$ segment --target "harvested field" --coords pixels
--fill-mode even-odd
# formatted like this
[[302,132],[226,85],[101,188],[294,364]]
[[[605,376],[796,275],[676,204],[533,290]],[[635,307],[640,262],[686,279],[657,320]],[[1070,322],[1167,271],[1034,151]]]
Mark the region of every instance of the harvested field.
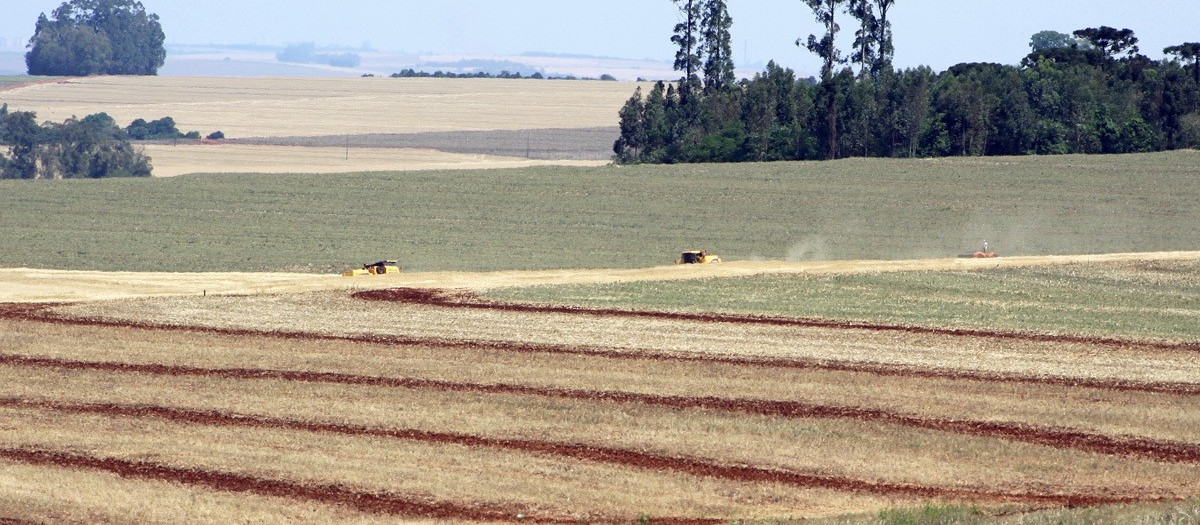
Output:
[[634,89],[630,83],[574,81],[533,82],[526,80],[481,79],[293,78],[89,77],[5,89],[1,98],[15,111],[36,111],[40,120],[62,121],[70,117],[105,112],[124,125],[138,118],[149,120],[171,116],[182,131],[197,130],[203,135],[219,130],[230,138],[412,133],[474,130],[503,130],[612,127],[616,124],[618,111]]
[[152,159],[156,178],[198,173],[333,173],[451,169],[488,169],[551,165],[601,165],[609,162],[617,132],[618,111],[635,87],[627,83],[579,81],[538,82],[489,79],[263,78],[133,77],[88,77],[18,85],[0,90],[0,99],[16,111],[36,111],[40,120],[56,121],[105,111],[123,126],[136,119],[173,118],[181,131],[199,131],[202,137],[219,130],[231,140],[222,145],[185,141],[181,144],[145,143],[145,151]]
[[[534,454],[553,462],[594,463],[744,484],[752,505],[721,512],[660,500],[661,509],[693,509],[685,513],[660,510],[649,515],[716,516],[813,516],[873,508],[865,496],[875,494],[897,503],[908,498],[1033,505],[1092,504],[1176,499],[1195,489],[1196,460],[1137,452],[1150,444],[1187,449],[1197,436],[1171,433],[1197,425],[1174,425],[1196,397],[1138,393],[1112,393],[1068,386],[1040,388],[1043,398],[1004,417],[1036,439],[967,430],[971,425],[951,416],[949,425],[914,424],[927,416],[894,417],[873,409],[853,407],[855,400],[843,396],[824,410],[794,410],[808,403],[768,401],[774,397],[805,398],[787,385],[854,393],[862,403],[887,392],[944,390],[962,404],[963,396],[1004,406],[1025,396],[1025,387],[997,383],[905,377],[882,378],[863,372],[793,371],[735,364],[643,361],[581,355],[541,355],[503,350],[480,350],[303,339],[5,321],[25,357],[5,359],[0,367],[23,379],[5,382],[3,408],[15,422],[31,411],[56,424],[6,446],[53,453],[69,443],[90,440],[84,450],[114,450],[77,431],[103,414],[133,454],[145,439],[175,432],[163,426],[182,425],[238,452],[244,463],[255,457],[247,442],[227,443],[223,428],[263,428],[245,437],[256,443],[288,443],[289,458],[311,454],[316,443],[375,440],[398,440],[421,447],[454,445],[493,454]],[[1072,421],[1085,422],[1097,407],[1110,407],[1109,449],[1080,445],[1081,435],[1063,435],[1065,427],[1038,429],[1037,421],[1054,421],[1054,414],[1039,414],[1036,405],[1067,407],[1078,412]],[[1158,438],[1122,434],[1122,419],[1139,419],[1160,403],[1164,420]],[[766,487],[777,485],[861,495],[828,508],[838,498],[826,492],[805,503],[766,495]],[[915,397],[904,410],[954,415],[953,402],[925,404]],[[53,341],[78,337],[77,330],[99,335],[91,349],[70,348]],[[213,459],[199,471],[250,475]],[[719,397],[664,396],[636,393],[642,389],[660,392],[719,393]],[[547,378],[578,387],[565,390],[544,384]],[[981,455],[994,465],[985,472],[974,468]],[[1056,477],[1061,468],[1075,472],[1068,483]],[[98,382],[113,386],[105,393],[87,387]],[[664,480],[656,479],[653,490],[673,490]],[[577,510],[593,505],[572,496]],[[122,420],[143,422],[124,431]],[[460,502],[475,499],[450,490]],[[808,383],[823,376],[828,387]],[[464,372],[479,382],[462,382]],[[256,363],[254,368],[221,367]],[[253,479],[279,479],[253,473]],[[587,475],[574,465],[573,476]]]
[[[0,415],[9,422],[0,438],[0,458],[23,469],[49,469],[50,477],[116,475],[130,492],[164,481],[175,491],[213,493],[261,510],[263,498],[290,498],[328,513],[353,513],[380,518],[504,521],[633,520],[646,515],[672,522],[836,516],[932,502],[1002,508],[1008,513],[1067,506],[1167,504],[1186,501],[1200,491],[1200,374],[1197,342],[840,323],[739,314],[657,312],[506,303],[479,299],[465,290],[574,279],[588,283],[603,272],[397,276],[461,286],[460,291],[344,289],[247,296],[181,296],[58,305],[8,304],[0,315]],[[889,264],[857,262],[808,271],[881,271]],[[36,512],[63,507],[44,495],[16,499]],[[948,261],[944,264],[1018,265],[1000,261]],[[702,268],[662,268],[641,275],[650,276]],[[930,266],[915,262],[890,263],[897,268]],[[1119,266],[1137,258],[1113,256]],[[753,268],[730,265],[723,273]],[[616,271],[608,279],[634,278]]]

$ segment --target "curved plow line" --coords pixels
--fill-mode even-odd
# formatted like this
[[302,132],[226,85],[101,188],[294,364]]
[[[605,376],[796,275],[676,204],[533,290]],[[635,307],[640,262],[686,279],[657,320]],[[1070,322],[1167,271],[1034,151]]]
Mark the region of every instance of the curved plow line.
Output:
[[383,335],[332,335],[308,332],[280,331],[177,325],[67,316],[47,311],[52,305],[0,304],[0,319],[7,319],[57,324],[119,328],[154,331],[170,331],[231,336],[264,337],[295,340],[328,341],[446,349],[486,350],[533,354],[576,355],[609,359],[717,364],[741,366],[864,373],[881,376],[956,380],[980,382],[1045,385],[1127,392],[1140,392],[1175,395],[1200,396],[1200,383],[1146,382],[1111,379],[1076,378],[1063,376],[1038,376],[929,368],[861,362],[835,362],[805,359],[784,359],[693,355],[613,349],[609,348],[500,341],[464,340]]
[[1168,351],[1200,352],[1200,343],[1139,340],[1075,335],[960,328],[947,328],[811,318],[722,313],[697,313],[605,308],[563,305],[545,305],[482,300],[470,292],[450,292],[434,289],[397,288],[354,292],[351,297],[364,300],[413,304],[451,308],[478,309],[528,313],[547,313],[585,315],[601,317],[622,317],[738,324],[752,324],[911,333],[973,338],[1004,339],[1035,342],[1070,343],[1121,348],[1146,348]]
[[549,441],[494,438],[465,434],[425,431],[413,429],[394,429],[282,419],[254,415],[142,405],[84,404],[16,399],[0,399],[0,406],[83,414],[98,414],[112,417],[153,418],[192,424],[275,429],[356,436],[378,437],[426,443],[462,445],[467,447],[488,448],[546,455],[649,470],[677,472],[696,476],[743,482],[775,483],[803,487],[882,495],[904,495],[931,498],[949,498],[1077,506],[1140,502],[1154,498],[1047,494],[992,491],[975,488],[948,488],[902,483],[877,482],[844,477],[809,474],[782,469],[727,464],[696,458],[648,453],[633,450],[573,443],[558,443]]
[[426,497],[401,495],[383,492],[365,492],[334,484],[308,484],[279,479],[272,479],[222,471],[175,467],[152,462],[100,457],[34,448],[0,448],[0,458],[28,464],[110,472],[124,478],[132,479],[162,481],[185,485],[198,486],[217,491],[248,493],[271,497],[281,497],[342,506],[373,514],[386,514],[412,518],[482,521],[513,521],[518,514],[526,514],[525,519],[537,523],[556,523],[562,520],[543,516],[530,516],[524,509],[502,507],[497,505],[432,501]]
[[185,376],[230,379],[258,379],[432,390],[437,391],[519,395],[593,402],[609,402],[683,409],[702,409],[796,419],[846,419],[887,424],[959,434],[1030,443],[1061,449],[1072,449],[1109,455],[1182,463],[1200,463],[1200,445],[1189,443],[1134,437],[1117,437],[1068,429],[1013,423],[923,417],[877,409],[822,405],[793,401],[674,396],[625,392],[550,388],[511,384],[482,384],[423,379],[355,375],[343,373],[234,368],[204,368],[166,365],[76,361],[0,354],[0,365],[145,374],[165,376]]

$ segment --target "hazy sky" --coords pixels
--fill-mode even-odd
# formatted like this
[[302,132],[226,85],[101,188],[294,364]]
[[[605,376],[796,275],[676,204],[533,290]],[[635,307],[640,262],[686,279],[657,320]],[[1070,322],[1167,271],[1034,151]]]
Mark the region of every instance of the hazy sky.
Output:
[[[668,60],[674,55],[669,39],[678,12],[671,0],[367,0],[340,2],[325,0],[142,0],[148,11],[160,15],[169,44],[248,43],[275,45],[297,42],[359,46],[367,42],[377,49],[416,52],[478,54],[514,54],[530,50]],[[962,61],[982,61],[1015,64],[1027,53],[1031,34],[1047,29],[1068,33],[1076,29],[1103,25],[1132,28],[1141,40],[1142,53],[1160,59],[1163,46],[1200,41],[1200,0],[899,0],[890,15],[894,23],[897,67],[928,65],[940,70]],[[796,39],[821,30],[801,0],[730,0],[736,62],[741,66],[772,59],[805,75],[819,71],[820,60],[794,44]],[[53,11],[63,0],[3,0],[0,34],[11,51],[31,36],[38,13]]]

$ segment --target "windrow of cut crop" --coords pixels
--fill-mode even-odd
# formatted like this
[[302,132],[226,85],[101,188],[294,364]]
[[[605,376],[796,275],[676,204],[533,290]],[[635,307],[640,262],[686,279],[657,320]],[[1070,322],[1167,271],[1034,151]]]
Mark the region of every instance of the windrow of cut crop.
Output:
[[54,311],[55,304],[0,304],[0,319],[86,326],[96,326],[156,331],[178,331],[203,334],[264,337],[299,340],[351,342],[355,343],[464,350],[491,350],[517,353],[577,355],[625,360],[690,362],[771,368],[801,369],[861,373],[883,376],[1056,386],[1128,392],[1141,392],[1173,395],[1200,396],[1200,383],[1162,382],[1018,374],[969,370],[932,368],[865,362],[850,362],[797,358],[744,357],[688,354],[557,344],[384,335],[336,335],[312,332],[218,327],[156,323],[132,320],[65,315]]
[[172,377],[200,377],[248,380],[275,380],[488,394],[513,395],[664,407],[685,410],[697,409],[797,419],[846,419],[1036,444],[1054,448],[1078,450],[1115,456],[1145,458],[1160,461],[1200,464],[1200,445],[1188,443],[1129,436],[1112,436],[1065,428],[1047,427],[1020,423],[928,417],[871,408],[815,404],[797,401],[661,395],[608,390],[580,390],[497,383],[486,384],[403,377],[368,376],[342,373],[251,368],[210,368],[173,365],[85,361],[0,354],[0,365],[72,370],[84,370],[144,374]]
[[1141,495],[1050,494],[1033,491],[1000,491],[976,487],[945,487],[903,483],[884,482],[750,465],[730,464],[699,458],[669,455],[588,444],[519,439],[507,439],[456,433],[365,426],[274,418],[265,416],[204,410],[193,410],[160,406],[81,403],[8,398],[0,400],[0,406],[6,407],[131,418],[155,418],[191,424],[275,429],[391,439],[518,451],[648,470],[677,472],[702,477],[717,478],[740,482],[769,483],[891,496],[911,496],[981,502],[1010,502],[1062,506],[1080,506],[1157,501],[1162,498]]
[[423,496],[359,490],[336,484],[308,484],[282,479],[273,479],[232,472],[180,467],[147,461],[133,460],[35,448],[0,448],[0,459],[36,465],[109,472],[128,479],[163,481],[227,492],[237,492],[310,501],[342,506],[369,513],[426,519],[511,522],[521,515],[524,521],[535,523],[561,523],[565,516],[539,515],[524,508],[478,502],[433,501]]

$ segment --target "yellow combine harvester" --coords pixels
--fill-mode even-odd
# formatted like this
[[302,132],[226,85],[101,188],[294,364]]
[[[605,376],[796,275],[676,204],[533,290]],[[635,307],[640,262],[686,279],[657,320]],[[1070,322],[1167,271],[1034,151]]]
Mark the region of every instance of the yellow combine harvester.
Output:
[[364,264],[362,269],[356,269],[346,270],[342,275],[346,277],[350,277],[372,275],[380,275],[394,273],[399,273],[400,269],[396,260],[385,260],[369,264]]
[[719,256],[707,254],[707,252],[703,250],[693,250],[683,252],[678,260],[676,260],[676,265],[693,264],[708,264],[722,261]]

